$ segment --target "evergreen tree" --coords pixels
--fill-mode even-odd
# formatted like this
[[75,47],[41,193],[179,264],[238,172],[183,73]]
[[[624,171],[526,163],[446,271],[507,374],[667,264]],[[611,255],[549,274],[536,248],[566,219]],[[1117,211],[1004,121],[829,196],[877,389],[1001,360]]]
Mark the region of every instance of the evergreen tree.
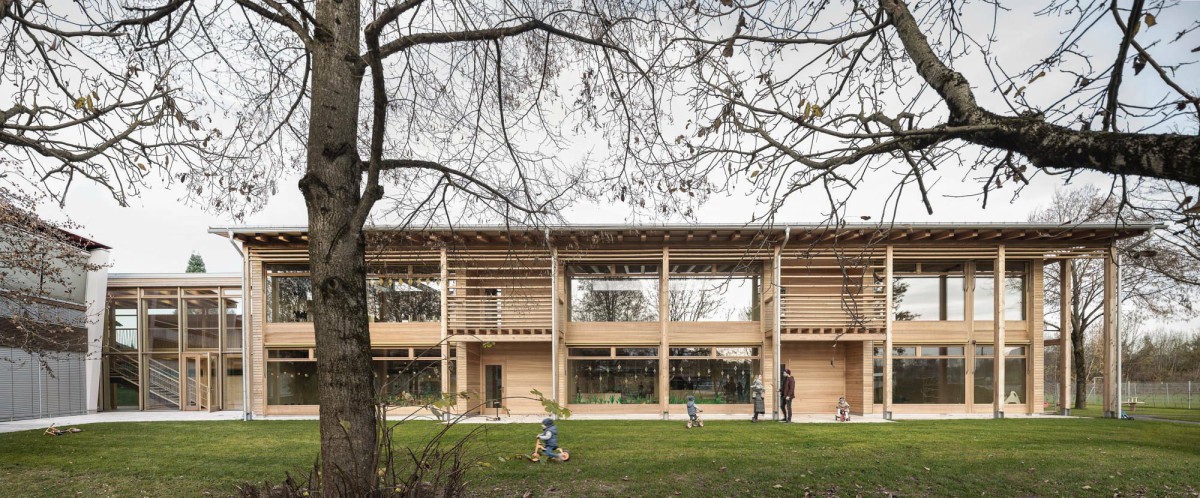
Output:
[[206,269],[205,264],[202,258],[199,254],[194,252],[191,255],[188,261],[187,266],[186,273],[206,273]]

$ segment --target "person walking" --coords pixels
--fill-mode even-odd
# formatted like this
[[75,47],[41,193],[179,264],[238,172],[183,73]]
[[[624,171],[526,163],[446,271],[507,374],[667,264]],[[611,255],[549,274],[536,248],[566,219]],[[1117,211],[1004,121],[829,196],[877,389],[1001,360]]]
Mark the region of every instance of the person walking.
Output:
[[751,388],[753,396],[753,415],[752,422],[757,422],[760,414],[764,414],[765,412],[764,392],[765,390],[761,375],[758,375],[753,382]]
[[785,417],[780,422],[790,423],[792,420],[792,402],[795,396],[795,380],[791,373],[790,369],[785,369],[783,381],[781,385],[781,393],[783,416]]

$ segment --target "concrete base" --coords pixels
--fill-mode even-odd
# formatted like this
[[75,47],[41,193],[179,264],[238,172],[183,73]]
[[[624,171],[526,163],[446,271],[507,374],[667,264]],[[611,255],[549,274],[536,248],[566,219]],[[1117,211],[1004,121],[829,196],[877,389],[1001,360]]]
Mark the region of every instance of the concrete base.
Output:
[[81,415],[14,421],[0,423],[0,433],[15,432],[30,430],[43,430],[53,424],[57,427],[64,427],[87,424],[115,422],[211,421],[234,420],[242,420],[243,411],[199,412],[169,411],[115,411]]

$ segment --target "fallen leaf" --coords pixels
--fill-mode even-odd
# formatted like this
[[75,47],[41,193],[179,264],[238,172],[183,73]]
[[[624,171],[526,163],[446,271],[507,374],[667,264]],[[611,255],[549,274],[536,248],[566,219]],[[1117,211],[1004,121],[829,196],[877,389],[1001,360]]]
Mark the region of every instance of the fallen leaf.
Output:
[[783,488],[784,487],[780,484],[776,484],[772,486],[774,487],[772,488],[779,489]]

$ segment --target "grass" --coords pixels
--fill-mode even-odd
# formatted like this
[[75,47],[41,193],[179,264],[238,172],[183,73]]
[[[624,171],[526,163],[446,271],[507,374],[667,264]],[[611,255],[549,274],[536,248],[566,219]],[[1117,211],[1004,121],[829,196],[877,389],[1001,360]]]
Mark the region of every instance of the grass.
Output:
[[[1081,418],[1077,419],[1041,419],[910,421],[887,424],[792,424],[709,421],[703,429],[686,430],[681,422],[631,421],[562,421],[560,440],[572,453],[571,463],[539,465],[506,457],[529,451],[536,425],[492,425],[479,435],[476,448],[489,466],[476,469],[470,486],[478,495],[495,496],[617,496],[797,496],[808,492],[825,495],[988,495],[1012,496],[1145,494],[1154,495],[1185,495],[1200,483],[1200,429],[1185,424]],[[7,491],[20,490],[21,496],[226,496],[241,482],[279,481],[286,472],[302,471],[311,465],[318,449],[316,423],[312,421],[110,423],[86,426],[82,433],[59,437],[42,436],[39,432],[0,434],[0,482]],[[411,444],[422,440],[435,426],[431,421],[403,425],[397,432],[397,442]]]
[[[1194,422],[1200,422],[1200,409],[1173,408],[1159,407],[1138,407],[1135,411],[1130,411],[1126,408],[1126,413],[1136,419],[1143,415],[1156,418],[1171,420],[1176,420]],[[1090,405],[1084,410],[1072,409],[1072,415],[1084,417],[1103,417],[1103,410],[1095,405]]]

